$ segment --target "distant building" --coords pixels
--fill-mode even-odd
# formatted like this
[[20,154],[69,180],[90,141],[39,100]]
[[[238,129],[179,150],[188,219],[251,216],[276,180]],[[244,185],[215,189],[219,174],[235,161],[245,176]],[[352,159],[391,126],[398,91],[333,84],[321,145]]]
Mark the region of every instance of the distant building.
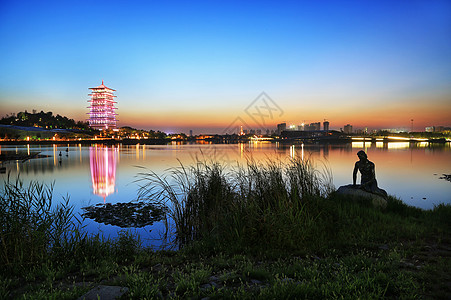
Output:
[[344,126],[343,131],[346,134],[351,134],[353,133],[353,129],[352,125],[348,124]]
[[329,131],[329,122],[328,121],[324,121],[323,124],[323,130],[325,131]]
[[189,132],[189,136],[192,137],[193,135],[193,130],[190,130]]
[[99,130],[112,129],[116,128],[116,115],[115,110],[118,109],[114,107],[115,102],[113,93],[115,90],[105,86],[102,79],[102,83],[99,87],[89,88],[93,92],[88,95],[92,98],[87,102],[90,102],[89,120],[88,118],[89,126]]
[[364,127],[366,128],[360,128],[354,129],[353,133],[355,133],[361,135],[367,135],[368,133],[368,127]]
[[316,122],[314,123],[310,123],[310,124],[305,126],[305,131],[319,131],[321,126],[321,123],[320,122]]
[[449,127],[439,126],[428,126],[430,127],[426,127],[425,130],[427,132],[439,132],[450,131],[450,128]]
[[279,123],[281,124],[277,124],[277,133],[279,136],[282,132],[282,131],[286,130],[287,126],[286,128],[286,123]]
[[397,133],[406,132],[409,130],[405,129],[391,128],[387,128],[389,129],[381,129],[381,131],[385,131],[391,133]]

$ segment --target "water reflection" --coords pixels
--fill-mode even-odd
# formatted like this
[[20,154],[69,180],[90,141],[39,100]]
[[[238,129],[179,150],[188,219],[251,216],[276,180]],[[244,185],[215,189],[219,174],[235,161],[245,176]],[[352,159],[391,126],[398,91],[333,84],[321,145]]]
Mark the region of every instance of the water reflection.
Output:
[[326,159],[328,158],[330,150],[334,150],[330,144],[303,144],[305,143],[298,144],[294,144],[276,143],[274,144],[270,144],[271,147],[277,149],[278,153],[289,156],[291,158],[300,157],[302,161],[306,158],[309,158],[313,156],[318,156],[323,157]]
[[408,142],[395,142],[391,143],[388,143],[387,146],[388,149],[408,149],[410,147],[410,143]]
[[[291,159],[295,159],[296,153],[295,145],[291,145],[290,148],[290,157]],[[302,157],[302,161],[304,159],[303,156],[304,152],[303,154],[303,148],[302,149],[302,154],[301,152]],[[303,146],[303,144],[301,145]]]
[[114,147],[100,146],[89,147],[90,164],[92,184],[93,188],[93,193],[100,196],[105,200],[107,196],[113,193],[115,189],[116,173],[116,169],[118,153],[118,149]]
[[[167,145],[126,145],[89,147],[84,145],[1,145],[1,153],[29,153],[39,152],[42,157],[25,161],[15,160],[3,162],[4,174],[0,174],[0,178],[6,179],[8,173],[13,178],[19,175],[25,180],[39,180],[46,183],[55,182],[60,194],[70,194],[72,199],[84,199],[96,194],[102,198],[109,197],[109,203],[122,202],[130,200],[130,195],[136,192],[132,185],[128,186],[137,172],[136,165],[152,169],[159,174],[168,168],[179,166],[181,161],[184,165],[191,165],[195,157],[202,159],[214,159],[220,161],[225,165],[235,166],[237,162],[244,163],[249,158],[259,159],[297,157],[301,159],[312,159],[318,162],[327,160],[334,175],[334,182],[336,186],[348,184],[352,177],[352,168],[356,159],[356,153],[360,150],[365,150],[376,164],[379,180],[382,187],[408,203],[420,207],[431,208],[433,204],[451,201],[449,190],[451,184],[447,181],[438,179],[443,174],[450,174],[451,143],[401,142],[385,142],[381,140],[372,141],[355,141],[351,143],[324,144],[312,143],[284,143],[250,142],[235,144],[197,144],[179,145],[175,142]],[[91,172],[91,183],[85,183]],[[122,172],[115,173],[120,164]],[[422,198],[427,197],[427,204]],[[86,195],[81,196],[84,191]]]

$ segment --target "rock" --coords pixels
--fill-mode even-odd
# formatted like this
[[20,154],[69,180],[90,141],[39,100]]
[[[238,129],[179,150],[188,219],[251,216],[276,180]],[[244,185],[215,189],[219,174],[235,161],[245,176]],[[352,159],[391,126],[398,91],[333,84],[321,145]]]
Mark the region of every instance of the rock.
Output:
[[382,196],[367,192],[357,187],[350,184],[351,185],[340,186],[336,192],[338,194],[346,195],[357,198],[365,198],[370,199],[374,207],[378,207],[385,208],[387,205],[387,200],[384,198]]
[[107,286],[101,285],[92,289],[88,292],[82,296],[77,299],[80,300],[87,300],[108,299],[117,299],[124,295],[124,294],[128,292],[128,288],[124,287],[116,286]]

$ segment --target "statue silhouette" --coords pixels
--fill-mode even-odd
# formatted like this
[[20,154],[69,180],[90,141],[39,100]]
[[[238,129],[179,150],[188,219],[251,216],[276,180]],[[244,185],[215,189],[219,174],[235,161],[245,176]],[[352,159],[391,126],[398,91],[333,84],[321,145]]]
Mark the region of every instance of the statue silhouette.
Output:
[[[385,190],[379,188],[377,184],[375,173],[375,164],[367,159],[367,154],[361,149],[357,154],[360,160],[356,162],[353,172],[353,186],[361,189],[367,192],[379,195],[387,199],[387,194]],[[361,182],[360,186],[356,185],[357,173],[360,170],[361,178]]]

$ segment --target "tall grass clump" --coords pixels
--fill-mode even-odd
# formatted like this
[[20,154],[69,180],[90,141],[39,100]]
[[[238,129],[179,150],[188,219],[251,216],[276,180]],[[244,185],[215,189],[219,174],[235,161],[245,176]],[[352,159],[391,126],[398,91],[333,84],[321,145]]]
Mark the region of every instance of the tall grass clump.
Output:
[[320,172],[314,168],[312,161],[295,158],[285,161],[274,160],[258,161],[248,159],[246,165],[238,165],[229,171],[217,161],[197,161],[194,165],[186,167],[182,165],[177,168],[170,169],[165,175],[160,176],[151,171],[141,172],[137,181],[140,185],[139,198],[157,202],[167,207],[169,226],[173,222],[173,228],[167,227],[169,231],[173,229],[178,245],[182,246],[192,241],[201,240],[212,245],[238,249],[249,248],[277,248],[286,249],[297,248],[308,240],[312,240],[315,233],[314,224],[322,210],[317,202],[326,197],[334,190],[330,173]]
[[195,165],[188,167],[182,165],[178,168],[169,169],[165,176],[160,176],[152,171],[140,173],[138,181],[140,184],[138,199],[146,199],[166,207],[168,214],[166,221],[168,233],[171,229],[171,223],[174,223],[177,242],[181,245],[185,244],[191,241],[200,238],[202,232],[206,232],[212,229],[220,218],[225,214],[221,209],[225,209],[228,205],[232,205],[234,200],[235,196],[224,172],[224,168],[218,162],[211,162],[207,163],[198,161]]
[[48,186],[37,182],[31,182],[26,186],[18,179],[12,182],[8,177],[0,191],[0,221],[1,225],[0,236],[0,263],[2,270],[19,270],[40,263],[49,258],[51,250],[55,253],[62,253],[61,249],[67,249],[67,244],[73,244],[74,239],[81,239],[85,236],[79,232],[79,224],[73,222],[73,207],[69,205],[69,198],[65,200],[56,206],[52,204],[53,194],[53,184]]

